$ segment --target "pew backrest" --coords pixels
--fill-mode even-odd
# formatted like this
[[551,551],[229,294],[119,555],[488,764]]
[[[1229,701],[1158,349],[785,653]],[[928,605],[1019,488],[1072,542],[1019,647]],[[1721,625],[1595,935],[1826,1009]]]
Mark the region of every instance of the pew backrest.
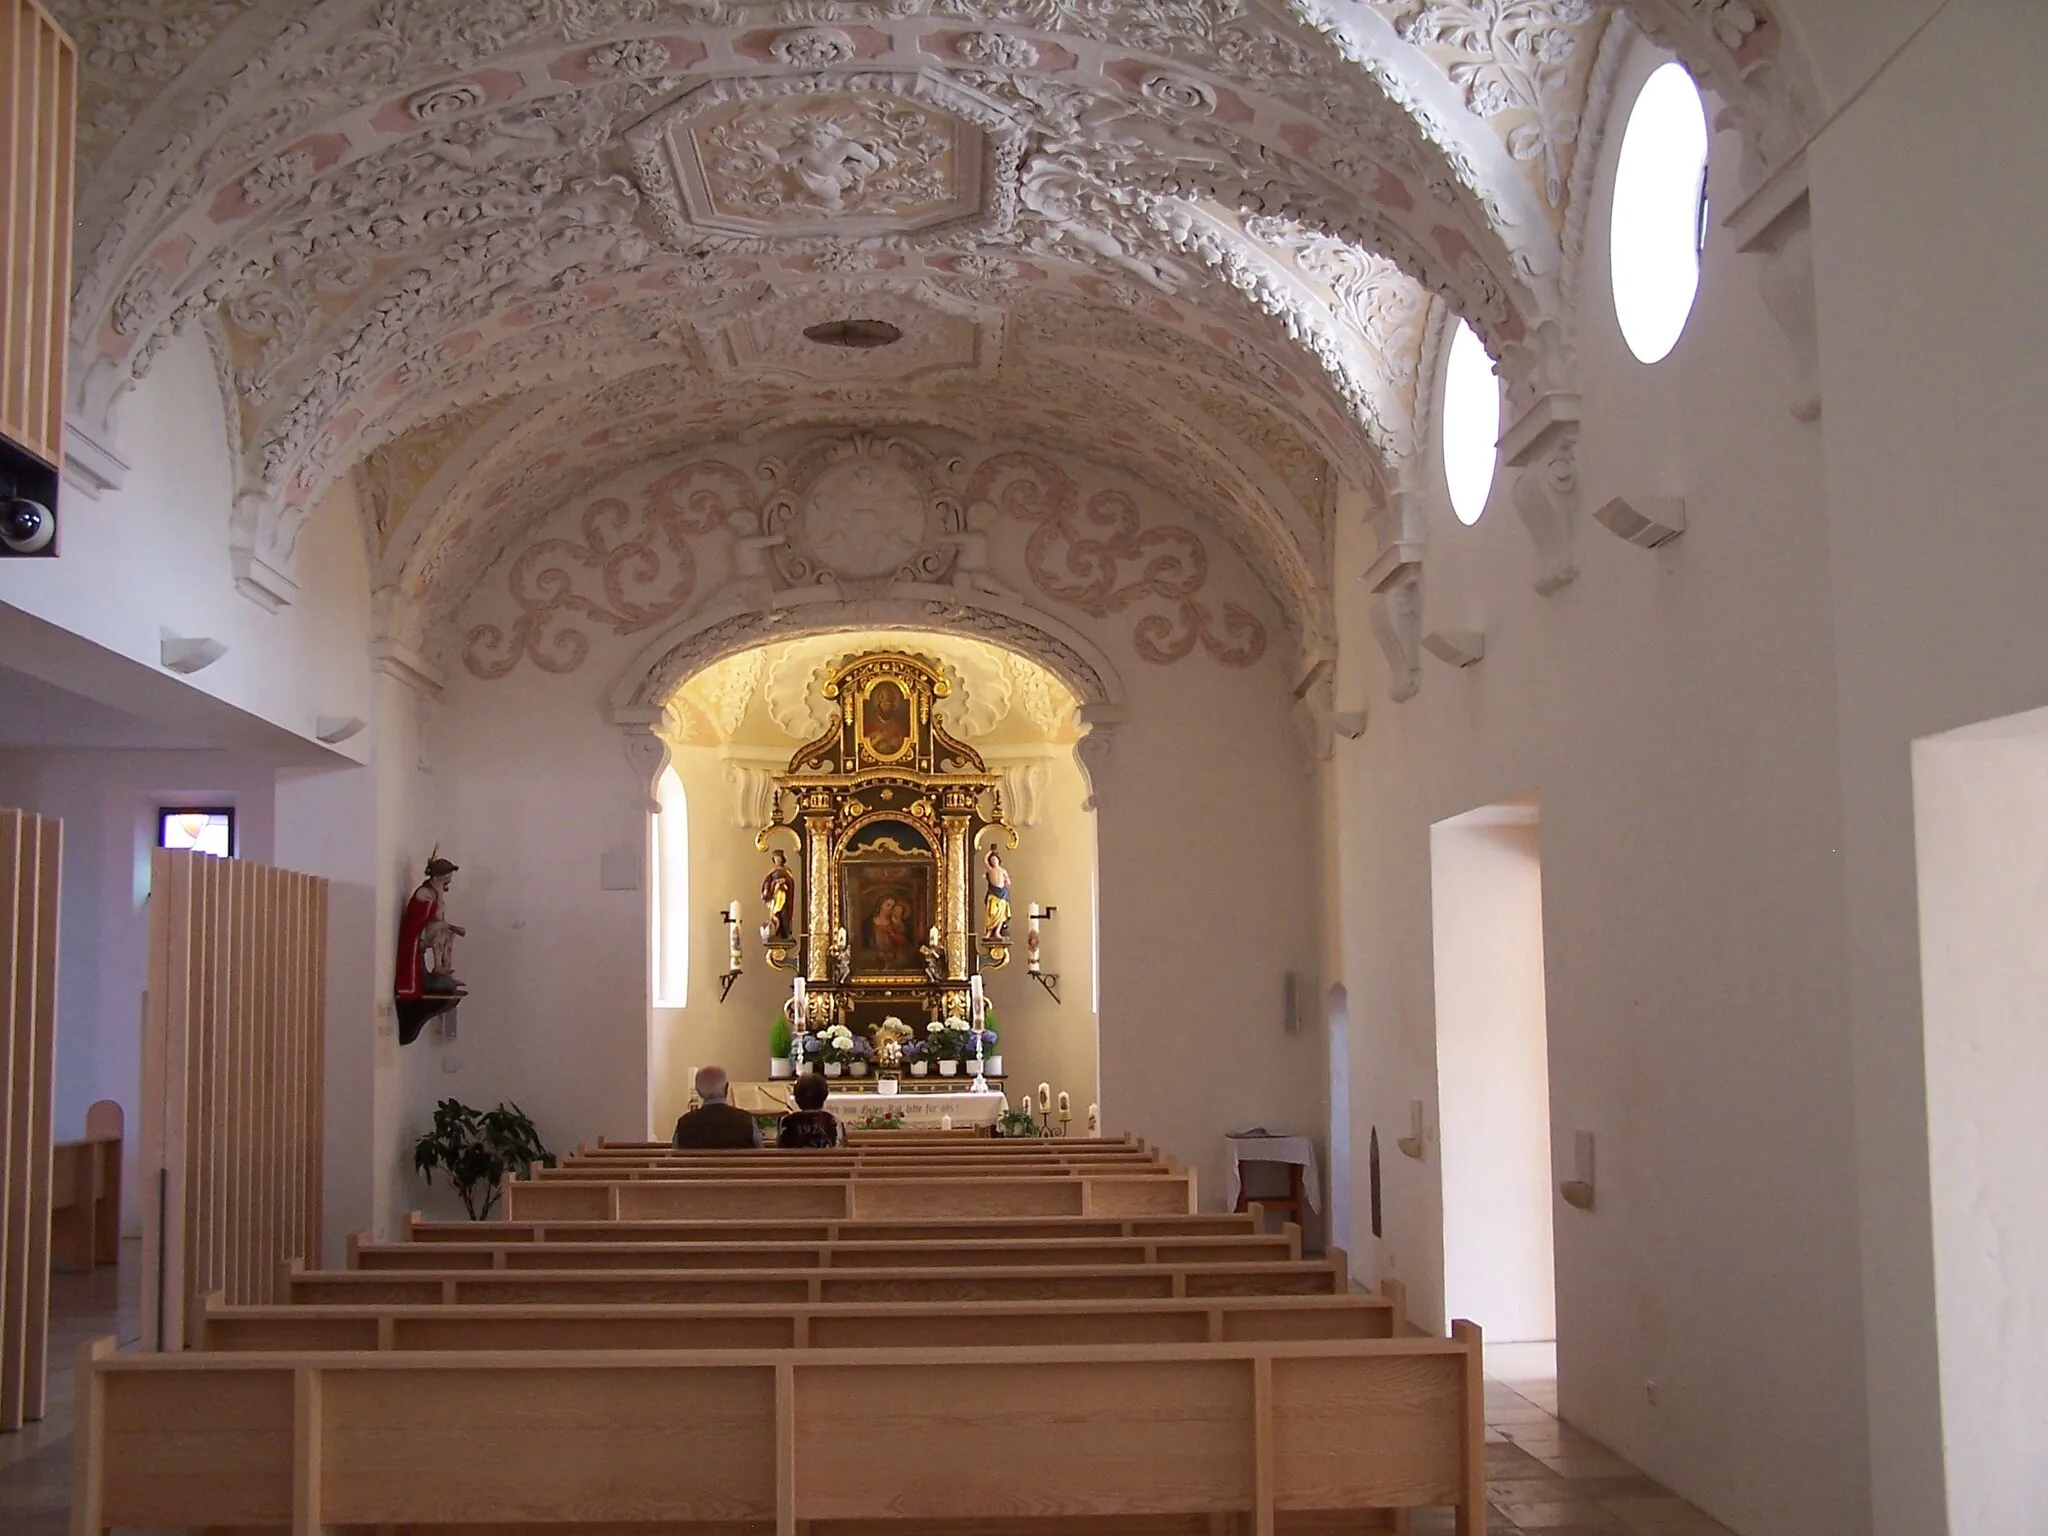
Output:
[[749,1219],[896,1219],[1022,1216],[1189,1214],[1197,1209],[1195,1177],[1192,1171],[1132,1175],[1090,1173],[1038,1178],[867,1178],[857,1174],[840,1180],[624,1180],[562,1181],[505,1179],[504,1214],[510,1220]]
[[[1270,1536],[1283,1509],[1332,1513],[1455,1505],[1461,1533],[1484,1532],[1486,1495],[1481,1346],[1477,1328],[1458,1323],[1453,1338],[990,1348],[965,1361],[956,1350],[357,1352],[115,1354],[110,1338],[80,1350],[72,1529],[268,1526],[311,1532],[331,1527],[468,1523],[475,1527],[754,1520],[792,1536],[804,1520],[985,1520],[1014,1514],[1022,1488],[1039,1518],[1135,1523],[1148,1516],[1249,1514],[1251,1530]],[[875,1454],[878,1432],[892,1445],[973,1446],[972,1458]],[[619,1434],[632,1422],[688,1426],[691,1454],[678,1457],[673,1434]],[[464,1425],[463,1455],[448,1454],[448,1424]],[[550,1426],[539,1455],[535,1424]]]

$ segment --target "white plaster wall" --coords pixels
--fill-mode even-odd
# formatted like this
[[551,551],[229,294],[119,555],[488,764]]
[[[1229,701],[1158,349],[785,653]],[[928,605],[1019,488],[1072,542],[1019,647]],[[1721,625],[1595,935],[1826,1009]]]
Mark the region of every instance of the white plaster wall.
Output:
[[[1130,696],[1093,818],[1081,815],[1071,781],[1042,844],[1065,858],[1092,818],[1099,848],[1100,1099],[1109,1131],[1134,1130],[1198,1167],[1206,1202],[1221,1201],[1223,1133],[1252,1124],[1314,1132],[1323,1113],[1321,1022],[1294,1036],[1282,1031],[1283,975],[1298,972],[1306,998],[1318,995],[1318,883],[1312,787],[1290,721],[1286,645],[1269,601],[1223,542],[1210,534],[1211,600],[1240,602],[1263,617],[1273,644],[1250,669],[1225,668],[1200,651],[1170,666],[1141,661],[1130,640],[1142,604],[1098,619],[1059,604],[1049,610],[1102,648],[1120,669]],[[557,1146],[669,1118],[675,1102],[650,1082],[645,893],[598,890],[601,853],[645,854],[646,794],[603,710],[604,693],[650,633],[619,637],[591,625],[591,657],[576,671],[550,675],[526,663],[496,682],[456,671],[429,734],[448,791],[443,845],[465,868],[456,888],[455,917],[472,928],[459,968],[474,991],[463,1011],[460,1072],[441,1081],[471,1102],[518,1097]],[[761,862],[747,836],[724,821],[717,792],[692,795],[693,905],[692,1026],[706,1033],[662,1048],[672,1072],[721,1053],[728,1067],[752,1063],[779,991],[755,968],[721,1010],[712,1003],[723,938],[715,909],[737,896],[752,924]],[[994,980],[1007,1064],[1019,1082],[1030,1076],[1031,984],[1019,974]],[[1049,936],[1051,962],[1067,971],[1088,939],[1089,899],[1061,880],[1047,898],[1063,909]],[[510,619],[502,561],[473,597],[463,625]],[[1017,591],[1032,590],[1020,562],[1025,529],[1012,527],[998,543],[995,566]],[[702,589],[714,589],[727,568],[719,534],[697,555]],[[1030,833],[1012,866],[1021,902],[1038,876]],[[1060,1028],[1085,1017],[1090,989],[1069,982]],[[1087,1066],[1078,1054],[1038,1071],[1079,1088]],[[1144,492],[1147,522],[1192,516]],[[744,851],[735,867],[700,864],[719,841]]]
[[2048,442],[2039,422],[2048,311],[2040,302],[2038,253],[2048,189],[2047,9],[2018,0],[1955,0],[1820,134],[1809,152],[1818,284],[1828,585],[1838,660],[1842,865],[1848,898],[1848,975],[1854,1022],[1857,1145],[1875,1528],[1886,1536],[1915,1536],[1944,1528],[1933,1268],[1927,1180],[1925,1052],[1921,1027],[1910,744],[1922,736],[2048,705],[2048,652],[2039,643],[2042,591],[2048,579],[2048,520],[2041,515]]
[[[768,1077],[766,1037],[770,1021],[788,997],[789,974],[767,970],[758,940],[758,888],[769,861],[753,846],[753,829],[735,825],[733,796],[725,783],[721,748],[677,748],[672,759],[686,790],[690,823],[691,961],[687,1007],[650,1009],[650,1128],[665,1135],[688,1103],[691,1069],[716,1062],[742,1081]],[[1045,1081],[1070,1092],[1077,1129],[1099,1094],[1092,967],[1093,816],[1081,809],[1086,789],[1070,751],[1051,758],[1042,820],[1022,833],[1019,850],[1003,855],[1012,876],[1018,947],[1011,967],[986,977],[1011,1099]],[[1060,972],[1064,1005],[1057,1005],[1023,974],[1023,911],[1034,900],[1060,909],[1046,928],[1046,970]],[[726,934],[716,913],[736,898],[741,903],[746,967],[724,1003],[719,1000],[719,977],[725,968]]]
[[163,632],[217,638],[229,648],[220,660],[188,679],[189,685],[306,738],[319,715],[368,716],[369,590],[352,489],[344,480],[316,509],[300,541],[298,602],[278,614],[268,613],[234,588],[228,525],[234,496],[219,388],[205,342],[195,329],[167,344],[150,374],[123,403],[118,448],[132,466],[123,487],[95,499],[73,488],[60,501],[60,558],[0,561],[0,599],[156,670]]
[[163,805],[205,803],[235,806],[239,856],[262,863],[272,860],[275,771],[269,764],[221,751],[17,750],[0,752],[0,803],[63,819],[64,846],[53,1130],[59,1140],[83,1136],[86,1107],[99,1098],[115,1099],[126,1115],[124,1223],[139,1232],[141,1182],[135,1175],[140,1141],[140,1013],[146,978],[147,907],[150,855],[155,846],[157,812]]
[[[1425,657],[1422,694],[1395,706],[1356,582],[1372,544],[1354,522],[1340,529],[1337,591],[1344,606],[1338,704],[1371,703],[1372,723],[1360,742],[1340,744],[1332,778],[1341,845],[1339,959],[1353,1020],[1355,1147],[1380,1129],[1387,1227],[1383,1243],[1368,1240],[1363,1173],[1354,1178],[1353,1244],[1359,1273],[1392,1272],[1409,1282],[1419,1318],[1442,1323],[1440,1169],[1393,1153],[1410,1098],[1435,1099],[1428,828],[1449,816],[1532,792],[1541,798],[1554,1166],[1567,1167],[1575,1128],[1599,1135],[1598,1209],[1555,1207],[1560,1398],[1565,1416],[1749,1536],[1865,1530],[1871,1522],[1864,1426],[1857,1181],[1834,683],[1835,640],[1824,605],[1830,555],[1818,434],[1789,418],[1790,354],[1758,298],[1756,266],[1714,233],[1698,309],[1672,357],[1647,369],[1626,353],[1606,297],[1608,144],[1586,235],[1580,332],[1585,398],[1579,501],[1588,510],[1617,494],[1683,494],[1693,521],[1682,540],[1648,554],[1581,520],[1578,581],[1549,599],[1534,593],[1534,554],[1501,480],[1480,523],[1460,528],[1433,476],[1423,626],[1484,630],[1485,661],[1458,672]],[[1715,144],[1714,206],[1733,206],[1736,142],[1722,134]],[[1652,61],[1642,58],[1615,99],[1619,117]]]
[[2048,947],[2042,944],[2043,913],[2048,911],[2048,714],[2040,712],[1915,743],[1912,751],[1935,1259],[1949,1526],[1954,1536],[1988,1536],[2048,1526],[2048,1459],[2041,1455],[2041,1428],[2048,1423],[2048,1313],[2039,1302],[2048,1271],[2048,1207],[2039,1178],[2048,1161],[2048,1119],[2042,1113],[2041,1088],[2048,1079]]
[[1550,1129],[1539,838],[1535,825],[1477,822],[1439,824],[1431,833],[1434,952],[1446,1314],[1480,1323],[1489,1342],[1549,1341],[1555,1338]]

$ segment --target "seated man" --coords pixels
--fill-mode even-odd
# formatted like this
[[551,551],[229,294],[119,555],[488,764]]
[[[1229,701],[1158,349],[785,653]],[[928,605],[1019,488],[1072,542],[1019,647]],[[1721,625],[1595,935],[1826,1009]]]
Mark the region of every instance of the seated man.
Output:
[[824,1079],[815,1075],[806,1075],[798,1080],[793,1091],[797,1110],[783,1116],[778,1127],[778,1146],[782,1148],[811,1149],[829,1149],[845,1144],[844,1130],[837,1118],[824,1108],[830,1089]]
[[753,1117],[729,1103],[730,1083],[726,1069],[707,1065],[696,1072],[693,1085],[702,1105],[680,1117],[674,1131],[672,1146],[680,1149],[757,1148],[763,1144],[760,1131]]

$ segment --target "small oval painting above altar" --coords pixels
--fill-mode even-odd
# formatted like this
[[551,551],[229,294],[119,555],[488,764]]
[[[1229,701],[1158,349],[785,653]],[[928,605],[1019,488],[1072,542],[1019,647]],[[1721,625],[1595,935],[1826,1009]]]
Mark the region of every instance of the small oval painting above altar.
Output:
[[901,684],[888,677],[873,681],[861,697],[860,736],[865,756],[879,762],[897,762],[909,758],[914,750],[915,725],[911,698]]

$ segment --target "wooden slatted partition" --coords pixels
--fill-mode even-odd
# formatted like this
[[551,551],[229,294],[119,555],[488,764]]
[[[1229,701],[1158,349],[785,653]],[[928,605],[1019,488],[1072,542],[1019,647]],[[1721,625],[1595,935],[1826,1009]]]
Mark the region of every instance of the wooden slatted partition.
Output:
[[192,852],[159,850],[153,856],[149,927],[149,980],[144,1033],[141,1161],[145,1220],[142,1310],[145,1348],[180,1349],[206,1293],[220,1291],[236,1303],[275,1301],[282,1260],[318,1257],[321,1248],[322,1142],[328,883],[314,877]]
[[38,0],[0,0],[0,432],[54,468],[62,463],[64,390],[70,288],[77,49]]
[[0,1191],[0,1382],[0,1429],[15,1430],[44,1414],[47,1367],[51,1174],[51,1134],[62,824],[16,810],[0,810]]

